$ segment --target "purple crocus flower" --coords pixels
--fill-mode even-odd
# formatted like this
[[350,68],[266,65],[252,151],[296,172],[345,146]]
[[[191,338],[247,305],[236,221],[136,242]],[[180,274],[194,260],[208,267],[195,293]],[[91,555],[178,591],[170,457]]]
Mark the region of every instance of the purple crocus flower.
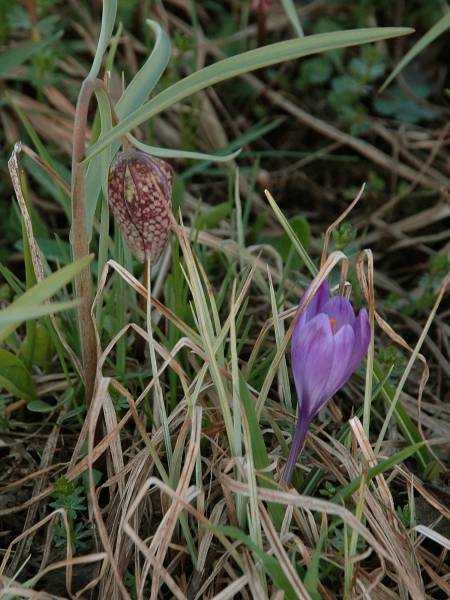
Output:
[[[365,356],[369,343],[371,334],[368,316],[366,309],[361,309],[357,318],[349,300],[342,296],[330,297],[328,282],[324,280],[295,325],[291,343],[291,359],[299,406],[299,415],[291,448],[283,476],[284,481],[290,482],[297,458],[302,448],[310,423],[319,411],[348,380]],[[303,306],[306,294],[300,303],[299,310]]]

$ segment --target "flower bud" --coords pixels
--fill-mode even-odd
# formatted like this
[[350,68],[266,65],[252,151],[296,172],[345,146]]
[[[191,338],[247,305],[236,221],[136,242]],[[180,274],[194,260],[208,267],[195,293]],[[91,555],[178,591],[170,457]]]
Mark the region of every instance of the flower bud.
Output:
[[170,223],[171,200],[173,171],[172,167],[164,161],[133,149],[128,151],[118,153],[111,165],[108,180],[108,189],[109,201],[112,211],[133,254],[142,261],[147,258],[153,263],[157,262],[167,243]]
[[304,308],[305,295],[299,306],[301,313],[293,332],[291,346],[292,368],[299,406],[299,415],[290,451],[283,478],[286,482],[290,482],[296,463],[297,458],[301,450],[311,422],[320,410],[349,379],[363,359],[369,346],[371,335],[371,327],[366,309],[362,308],[356,318],[351,301],[342,296],[330,296],[328,282],[324,281],[313,296],[308,306]]

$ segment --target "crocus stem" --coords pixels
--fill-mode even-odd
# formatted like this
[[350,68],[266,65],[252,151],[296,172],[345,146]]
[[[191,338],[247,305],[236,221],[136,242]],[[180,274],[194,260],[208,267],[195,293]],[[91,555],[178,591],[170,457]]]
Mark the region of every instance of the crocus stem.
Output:
[[[86,227],[86,192],[85,187],[86,169],[84,163],[86,126],[90,99],[95,91],[103,87],[103,83],[98,80],[86,79],[82,85],[77,103],[74,126],[74,135],[72,161],[72,183],[71,187],[72,205],[72,221],[70,238],[72,247],[74,261],[89,253],[89,237]],[[97,347],[94,326],[91,318],[92,286],[90,267],[89,266],[76,277],[76,293],[81,302],[78,308],[78,316],[87,404],[91,400],[94,388],[97,363]]]
[[303,446],[309,426],[310,422],[309,420],[299,416],[297,423],[288,458],[282,478],[286,483],[290,483],[295,467],[298,456]]

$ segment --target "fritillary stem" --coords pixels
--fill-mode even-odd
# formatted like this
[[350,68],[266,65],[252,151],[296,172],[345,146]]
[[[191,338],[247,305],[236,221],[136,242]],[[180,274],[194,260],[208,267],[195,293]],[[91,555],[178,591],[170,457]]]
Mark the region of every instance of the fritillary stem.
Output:
[[[72,176],[71,187],[72,209],[72,222],[70,236],[74,261],[89,254],[89,237],[87,229],[86,204],[86,166],[83,162],[85,154],[85,144],[88,110],[93,93],[100,89],[104,89],[103,81],[87,78],[83,83],[78,97],[75,116],[72,161]],[[92,290],[92,280],[89,266],[76,276],[76,294],[81,300],[78,310],[78,317],[86,399],[89,405],[93,394],[95,382],[97,363],[97,346],[94,326],[91,316]]]

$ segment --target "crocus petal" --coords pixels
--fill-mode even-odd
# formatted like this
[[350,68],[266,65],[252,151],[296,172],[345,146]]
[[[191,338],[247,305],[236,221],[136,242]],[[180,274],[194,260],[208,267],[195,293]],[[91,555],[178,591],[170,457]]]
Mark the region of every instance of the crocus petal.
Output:
[[325,314],[319,314],[303,326],[297,325],[294,330],[292,340],[292,366],[300,408],[300,418],[306,418],[315,413],[315,407],[320,401],[323,395],[323,391],[326,384],[333,356],[334,344],[334,338],[329,320]]
[[371,336],[371,331],[370,324],[367,312],[365,308],[361,309],[353,327],[355,335],[355,341],[352,358],[349,365],[349,370],[353,373],[363,359],[367,351]]
[[323,307],[322,312],[326,313],[329,317],[329,318],[334,320],[334,324],[333,328],[334,332],[338,332],[340,328],[347,324],[353,326],[355,321],[355,316],[353,308],[349,300],[341,296],[337,296],[330,299]]
[[330,366],[328,379],[320,402],[316,409],[316,414],[322,407],[349,379],[353,371],[350,367],[353,355],[355,342],[355,336],[354,331],[351,325],[344,325],[334,336],[333,358]]
[[[325,279],[315,293],[305,310],[303,310],[298,322],[297,325],[302,327],[315,316],[322,311],[323,307],[329,299],[329,287],[328,283]],[[299,310],[301,310],[303,306],[309,291],[311,288],[311,283],[305,292],[299,304]]]

